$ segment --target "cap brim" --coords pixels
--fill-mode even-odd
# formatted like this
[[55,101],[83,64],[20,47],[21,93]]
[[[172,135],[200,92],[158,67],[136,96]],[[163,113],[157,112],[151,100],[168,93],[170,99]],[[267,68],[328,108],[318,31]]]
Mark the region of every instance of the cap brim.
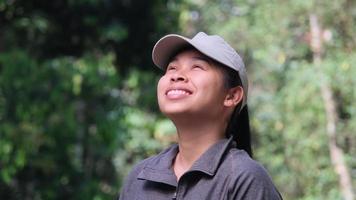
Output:
[[170,34],[160,39],[155,45],[152,52],[152,59],[155,65],[164,70],[167,66],[169,61],[173,55],[175,53],[181,48],[187,45],[192,45],[189,38],[174,34]]

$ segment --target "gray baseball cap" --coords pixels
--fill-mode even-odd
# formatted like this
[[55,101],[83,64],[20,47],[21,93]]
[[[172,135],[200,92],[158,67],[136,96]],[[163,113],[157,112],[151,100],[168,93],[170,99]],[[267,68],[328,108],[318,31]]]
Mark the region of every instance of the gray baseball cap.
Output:
[[239,55],[224,39],[219,36],[215,35],[208,35],[204,32],[200,32],[191,39],[180,35],[174,34],[170,34],[163,37],[156,43],[153,49],[152,54],[152,58],[155,65],[164,70],[167,66],[172,56],[180,49],[185,46],[190,45],[197,49],[198,51],[212,59],[232,69],[237,71],[241,80],[244,93],[241,109],[247,104],[248,84],[247,76],[245,67],[241,57]]

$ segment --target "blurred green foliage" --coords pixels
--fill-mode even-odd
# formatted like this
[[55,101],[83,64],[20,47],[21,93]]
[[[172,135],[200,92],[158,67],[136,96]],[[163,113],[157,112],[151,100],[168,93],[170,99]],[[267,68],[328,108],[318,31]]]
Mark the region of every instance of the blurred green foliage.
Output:
[[[285,199],[342,199],[338,186],[338,178],[331,164],[325,128],[325,113],[320,92],[320,84],[326,82],[331,85],[338,105],[338,144],[344,150],[355,188],[356,172],[356,135],[355,74],[356,19],[355,4],[352,0],[328,1],[298,1],[186,0],[175,1],[167,0],[142,1],[134,0],[62,0],[49,1],[39,0],[0,0],[0,199],[112,199],[117,196],[124,178],[133,165],[142,159],[158,152],[175,140],[175,127],[159,113],[156,103],[156,86],[158,71],[151,62],[151,50],[155,41],[167,32],[177,32],[190,36],[199,31],[219,34],[228,40],[244,58],[249,74],[251,86],[249,101],[253,133],[255,158],[266,166]],[[312,53],[309,46],[310,39],[309,16],[312,12],[318,15],[324,32],[325,46],[322,63],[323,76],[319,75],[312,63]]]
[[117,136],[122,131],[118,119],[121,113],[118,108],[121,103],[120,97],[113,95],[119,80],[112,62],[114,55],[100,56],[85,56],[79,59],[69,58],[59,58],[39,64],[25,53],[21,51],[13,51],[1,54],[0,61],[3,66],[0,79],[2,103],[1,124],[0,128],[1,138],[1,170],[2,190],[8,190],[12,193],[2,193],[4,199],[21,198],[30,197],[43,199],[64,198],[85,199],[101,193],[103,197],[112,196],[116,189],[111,187],[116,185],[115,170],[111,162],[111,158],[120,143]]
[[118,194],[121,183],[133,163],[158,151],[163,145],[153,138],[158,125],[166,121],[158,115],[155,97],[155,82],[158,76],[153,72],[144,71],[152,68],[150,53],[156,38],[169,30],[176,30],[176,10],[167,6],[167,1],[102,1],[96,0],[34,1],[16,0],[14,1],[0,1],[0,191],[0,199],[114,199]]

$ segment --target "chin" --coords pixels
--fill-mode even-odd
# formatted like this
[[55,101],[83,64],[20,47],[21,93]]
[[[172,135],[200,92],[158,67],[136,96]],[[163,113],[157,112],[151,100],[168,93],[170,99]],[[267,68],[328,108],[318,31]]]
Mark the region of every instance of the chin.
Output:
[[186,114],[189,112],[185,109],[179,108],[174,108],[176,109],[170,108],[171,109],[166,108],[162,109],[162,108],[160,109],[163,114],[167,116],[172,116]]
[[185,113],[189,112],[190,108],[190,103],[186,102],[178,102],[180,101],[175,102],[163,101],[158,101],[159,107],[161,112],[166,115],[172,115]]

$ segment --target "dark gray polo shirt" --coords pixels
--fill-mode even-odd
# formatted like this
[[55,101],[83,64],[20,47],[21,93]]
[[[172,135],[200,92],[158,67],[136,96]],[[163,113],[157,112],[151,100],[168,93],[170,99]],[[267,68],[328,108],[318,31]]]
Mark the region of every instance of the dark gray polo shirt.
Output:
[[144,160],[135,166],[127,178],[118,200],[190,200],[278,200],[282,198],[272,182],[270,177],[264,168],[258,163],[250,158],[246,152],[238,149],[234,148],[234,143],[231,138],[219,141],[207,150],[193,165],[190,170],[183,174],[178,183],[172,167],[172,162],[178,152],[178,145],[173,145],[159,154]]

